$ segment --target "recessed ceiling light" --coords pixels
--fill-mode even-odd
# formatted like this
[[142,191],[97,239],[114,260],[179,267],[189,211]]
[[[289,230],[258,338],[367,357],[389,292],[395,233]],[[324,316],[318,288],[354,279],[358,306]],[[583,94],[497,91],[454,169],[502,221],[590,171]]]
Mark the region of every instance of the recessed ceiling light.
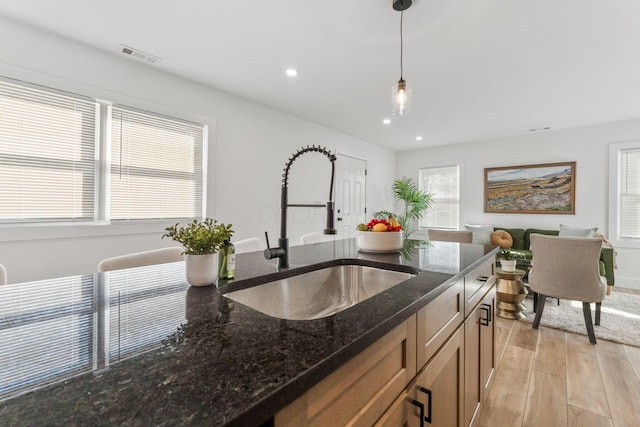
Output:
[[386,118],[382,120],[383,124],[387,125],[391,123],[391,120],[387,118]]
[[416,141],[420,141],[424,139],[423,138],[422,136],[417,136],[416,139]]
[[291,77],[295,77],[298,76],[299,72],[300,71],[294,68],[288,68],[285,72],[287,76]]

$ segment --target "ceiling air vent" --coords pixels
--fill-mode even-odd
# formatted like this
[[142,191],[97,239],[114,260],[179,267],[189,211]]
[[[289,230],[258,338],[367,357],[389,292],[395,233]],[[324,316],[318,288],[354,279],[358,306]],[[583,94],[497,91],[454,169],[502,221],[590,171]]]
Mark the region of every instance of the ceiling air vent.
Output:
[[128,56],[134,57],[141,60],[151,63],[158,63],[162,58],[134,48],[126,45],[121,45],[121,53]]

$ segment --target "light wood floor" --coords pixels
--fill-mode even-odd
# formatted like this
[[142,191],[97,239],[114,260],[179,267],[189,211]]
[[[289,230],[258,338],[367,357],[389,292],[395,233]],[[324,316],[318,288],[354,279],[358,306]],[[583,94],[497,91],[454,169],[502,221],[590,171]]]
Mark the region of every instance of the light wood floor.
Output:
[[[496,342],[498,362],[494,380],[489,392],[479,424],[485,427],[541,426],[546,427],[559,426],[584,427],[593,426],[640,427],[640,347],[627,346],[599,339],[596,345],[590,344],[586,335],[580,335],[544,327],[534,330],[530,323],[499,318],[496,321]],[[640,291],[615,288],[614,292],[640,293]]]

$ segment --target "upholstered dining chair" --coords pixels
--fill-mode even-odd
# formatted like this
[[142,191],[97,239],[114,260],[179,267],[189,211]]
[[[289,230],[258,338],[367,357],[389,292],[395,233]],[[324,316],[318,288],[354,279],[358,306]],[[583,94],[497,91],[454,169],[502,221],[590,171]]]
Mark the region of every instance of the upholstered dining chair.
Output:
[[180,247],[171,247],[167,248],[157,249],[152,250],[128,254],[105,259],[98,264],[98,272],[103,272],[122,269],[174,262],[183,261],[182,253],[183,249]]
[[261,251],[262,247],[261,241],[257,238],[249,238],[247,239],[241,240],[233,243],[235,248],[235,253],[244,253],[248,252]]
[[7,276],[6,269],[1,263],[0,266],[0,285],[4,285],[7,284]]
[[429,240],[434,241],[442,241],[464,243],[472,243],[473,234],[471,231],[453,230],[429,229],[428,232]]
[[586,326],[590,342],[595,345],[596,341],[591,313],[591,303],[595,303],[595,326],[600,324],[601,303],[605,297],[607,285],[606,278],[600,275],[599,263],[602,241],[598,238],[574,237],[563,237],[532,234],[530,238],[532,254],[532,268],[529,274],[529,285],[532,291],[537,293],[537,301],[536,314],[533,324],[533,329],[538,329],[544,308],[546,296],[562,299],[581,301]]
[[300,243],[301,245],[314,243],[318,243],[322,241],[322,233],[318,232],[312,232],[305,234],[300,237]]

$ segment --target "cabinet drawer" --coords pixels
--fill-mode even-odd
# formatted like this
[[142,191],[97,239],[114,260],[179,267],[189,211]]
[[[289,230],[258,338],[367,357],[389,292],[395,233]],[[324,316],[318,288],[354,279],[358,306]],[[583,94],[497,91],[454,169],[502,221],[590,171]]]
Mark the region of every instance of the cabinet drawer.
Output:
[[474,308],[482,299],[487,292],[495,282],[494,269],[494,263],[493,259],[492,259],[486,261],[471,272],[466,275],[464,281],[465,309],[465,318],[469,315]]
[[416,317],[411,317],[330,375],[284,409],[275,415],[275,426],[336,426],[340,425],[371,426],[393,402],[416,374],[416,349],[415,345],[416,331]]
[[435,353],[463,321],[463,310],[464,304],[463,299],[464,281],[460,280],[420,310],[417,312],[417,347],[418,349],[417,360],[418,367],[421,368]]

